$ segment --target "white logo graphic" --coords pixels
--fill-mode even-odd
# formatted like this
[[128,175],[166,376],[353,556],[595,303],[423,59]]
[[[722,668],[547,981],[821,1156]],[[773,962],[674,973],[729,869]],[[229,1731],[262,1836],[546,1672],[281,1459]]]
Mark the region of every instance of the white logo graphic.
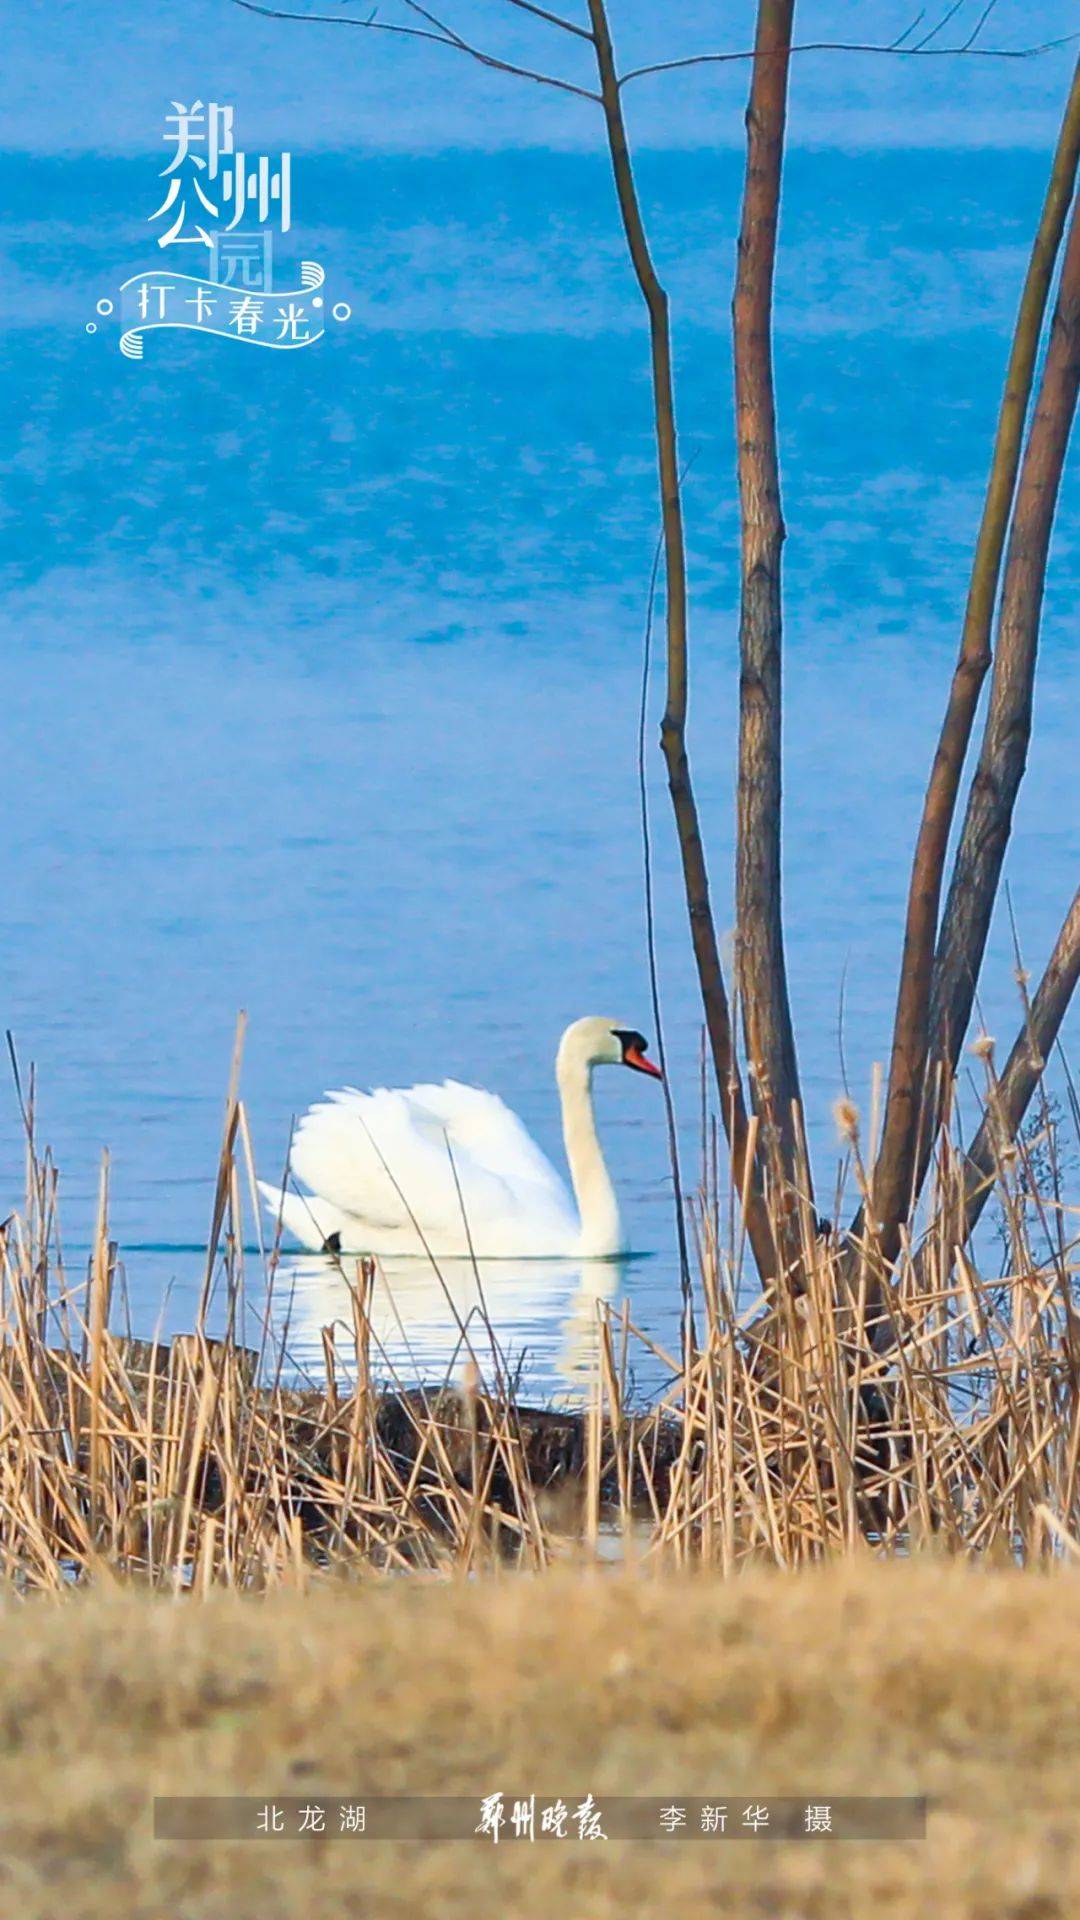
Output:
[[[147,223],[161,223],[157,247],[203,249],[184,258],[184,271],[148,269],[132,274],[119,288],[120,352],[131,361],[143,359],[145,334],[169,328],[216,335],[271,349],[292,350],[314,345],[325,333],[324,268],[306,259],[286,275],[292,284],[276,287],[274,275],[275,234],[285,236],[292,226],[292,154],[251,156],[235,148],[233,106],[196,101],[189,106],[173,100],[163,139],[175,151],[159,177],[166,182],[164,196]],[[337,300],[330,311],[334,320],[341,323],[352,317],[349,303]],[[114,315],[117,302],[105,297],[95,304],[99,317]],[[97,322],[87,322],[87,334],[98,332]]]

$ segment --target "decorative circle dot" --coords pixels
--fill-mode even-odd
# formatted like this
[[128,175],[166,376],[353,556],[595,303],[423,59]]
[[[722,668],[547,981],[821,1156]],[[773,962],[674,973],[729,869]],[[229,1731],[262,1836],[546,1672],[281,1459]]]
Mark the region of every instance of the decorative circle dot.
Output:
[[111,314],[114,310],[114,303],[109,298],[103,298],[97,302],[96,310],[99,315],[106,316]]
[[332,309],[332,317],[336,320],[342,322],[348,320],[351,316],[352,310],[350,305],[344,302],[337,302]]
[[92,335],[97,333],[97,326],[95,322],[87,322],[85,328],[86,333]]
[[324,304],[322,296],[314,296],[312,303],[313,307],[317,308],[321,308]]

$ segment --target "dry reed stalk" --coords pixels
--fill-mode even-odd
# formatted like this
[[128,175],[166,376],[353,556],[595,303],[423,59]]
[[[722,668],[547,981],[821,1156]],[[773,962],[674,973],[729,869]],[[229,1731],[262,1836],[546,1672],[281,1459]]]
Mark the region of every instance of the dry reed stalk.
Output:
[[[539,1569],[578,1538],[595,1557],[609,1531],[643,1561],[714,1565],[728,1574],[761,1557],[789,1567],[837,1554],[910,1552],[928,1541],[952,1555],[1002,1557],[1033,1566],[1075,1557],[1080,1536],[1080,1369],[1073,1298],[1078,1263],[1053,1125],[1017,1140],[1005,1126],[991,1054],[985,1053],[984,1121],[1007,1260],[1005,1272],[987,1276],[987,1246],[967,1236],[971,1174],[956,1140],[941,1141],[925,1215],[906,1224],[896,1260],[884,1262],[871,1223],[855,1242],[818,1228],[806,1183],[786,1197],[784,1232],[799,1231],[802,1285],[740,1304],[744,1229],[723,1199],[714,1123],[703,1114],[702,1192],[690,1221],[703,1309],[699,1338],[676,1359],[634,1322],[628,1306],[599,1310],[596,1375],[583,1417],[544,1415],[520,1406],[485,1301],[458,1333],[467,1381],[412,1387],[397,1374],[371,1332],[372,1261],[341,1275],[351,1337],[324,1331],[324,1384],[296,1385],[272,1316],[277,1247],[264,1256],[258,1347],[245,1348],[244,1197],[255,1175],[233,1068],[211,1226],[212,1245],[194,1333],[166,1343],[118,1336],[109,1325],[116,1257],[108,1236],[107,1164],[85,1287],[69,1285],[60,1245],[55,1170],[34,1139],[33,1076],[23,1106],[27,1145],[26,1210],[0,1227],[0,1581],[16,1591],[50,1591],[114,1575],[198,1597],[220,1586],[299,1585],[335,1569],[477,1571],[507,1561]],[[649,1409],[634,1411],[626,1393],[634,1358],[666,1371],[669,1384]],[[865,1199],[873,1180],[853,1112],[846,1122],[850,1172]],[[225,1329],[221,1339],[207,1331],[211,1309]]]

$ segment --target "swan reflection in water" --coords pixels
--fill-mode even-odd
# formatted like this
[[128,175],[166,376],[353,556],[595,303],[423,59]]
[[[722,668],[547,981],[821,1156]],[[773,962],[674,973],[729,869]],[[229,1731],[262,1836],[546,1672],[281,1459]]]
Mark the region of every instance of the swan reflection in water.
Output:
[[[474,1359],[485,1384],[493,1388],[499,1369],[533,1396],[562,1402],[587,1400],[596,1378],[599,1354],[599,1304],[610,1301],[618,1291],[628,1263],[614,1259],[439,1259],[437,1266],[422,1257],[387,1257],[377,1260],[369,1304],[371,1372],[378,1382],[392,1379],[403,1387],[458,1381],[469,1358]],[[275,1318],[280,1332],[287,1326],[288,1358],[317,1380],[324,1375],[323,1329],[333,1325],[336,1362],[343,1377],[355,1374],[352,1285],[362,1288],[360,1262],[347,1256],[309,1254],[282,1259],[275,1282]]]

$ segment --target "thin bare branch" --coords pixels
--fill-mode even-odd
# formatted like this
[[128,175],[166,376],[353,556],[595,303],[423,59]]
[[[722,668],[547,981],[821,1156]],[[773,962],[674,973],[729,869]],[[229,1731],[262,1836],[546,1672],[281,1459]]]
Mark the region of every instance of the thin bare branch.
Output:
[[571,35],[591,43],[592,35],[589,30],[539,6],[532,4],[532,0],[506,0],[506,3]]
[[[364,18],[344,14],[306,13],[261,4],[259,0],[232,0],[232,4],[258,16],[283,21],[344,26],[432,43],[466,55],[488,69],[528,80],[601,105],[601,94],[554,75],[505,60],[474,45],[414,0],[400,0],[408,9],[429,24],[423,27],[382,20],[373,13]],[[1080,41],[1080,32],[1016,49],[980,47],[972,43],[987,18],[988,8],[969,40],[957,46],[907,45],[902,43],[923,17],[923,12],[893,43],[805,42],[791,48],[790,53],[830,52],[892,55],[912,57],[982,57],[1006,59],[1028,59]],[[641,66],[614,78],[617,91],[640,77],[709,65],[753,61],[754,49],[699,54]],[[525,0],[506,0],[508,4],[579,39],[592,43],[592,33],[559,15]]]
[[903,29],[894,42],[890,43],[890,50],[894,51],[898,48],[914,33],[925,17],[926,10],[924,6],[909,24]]
[[972,1232],[992,1189],[998,1154],[1004,1142],[1006,1149],[1019,1131],[1032,1096],[1038,1084],[1080,977],[1080,892],[1078,888],[1024,1023],[997,1084],[993,1106],[989,1107],[966,1154],[965,1238]]
[[962,769],[969,746],[980,690],[991,661],[991,627],[1005,540],[1016,483],[1023,432],[1052,277],[1080,161],[1080,67],[1078,63],[1065,111],[1045,200],[1020,301],[970,582],[959,653],[927,788],[912,867],[892,1049],[884,1132],[875,1175],[875,1215],[881,1226],[885,1257],[895,1257],[899,1224],[910,1204],[921,1112],[926,1102],[925,1074],[929,1045],[928,1016],[944,865]]
[[[646,741],[652,649],[652,637],[657,585],[663,550],[662,527],[656,543],[648,588],[638,721],[637,762],[640,818],[642,841],[646,944],[652,1008],[658,1059],[661,1071],[674,1195],[684,1317],[683,1332],[684,1345],[693,1340],[692,1290],[676,1117],[667,1060],[662,1016],[656,936],[653,874],[646,763]],[[685,477],[685,470],[680,475],[680,485]]]
[[504,60],[475,46],[438,22],[421,7],[413,5],[411,10],[434,23],[427,27],[416,27],[394,22],[381,21],[373,16],[362,19],[342,14],[333,15],[295,12],[259,4],[259,0],[231,0],[233,4],[253,14],[270,19],[307,24],[326,24],[389,34],[439,45],[470,57],[483,67],[515,77],[520,77],[573,96],[599,103],[600,96],[593,91],[557,77]]
[[952,3],[934,26],[912,47],[911,52],[923,52],[952,20],[964,4],[964,0],[952,0]]
[[1048,551],[1066,452],[1080,390],[1080,203],[1074,202],[1054,317],[1037,400],[1018,481],[1001,597],[997,644],[983,744],[971,788],[945,910],[935,966],[931,1013],[933,1057],[955,1065],[968,1025],[1030,738],[1034,679]]
[[963,44],[961,51],[966,53],[972,50],[987,21],[997,4],[997,0],[988,0],[982,14],[978,20],[967,42]]
[[[1011,60],[1027,60],[1080,42],[1080,31],[1020,48],[980,47],[969,42],[942,47],[934,46],[907,46],[898,41],[890,43],[833,42],[827,41],[798,43],[790,48],[790,54],[827,53],[890,55],[901,58],[937,58],[960,57]],[[728,64],[755,59],[753,48],[734,51],[698,54],[645,65],[627,71],[620,79],[620,87],[647,76],[709,65]]]

